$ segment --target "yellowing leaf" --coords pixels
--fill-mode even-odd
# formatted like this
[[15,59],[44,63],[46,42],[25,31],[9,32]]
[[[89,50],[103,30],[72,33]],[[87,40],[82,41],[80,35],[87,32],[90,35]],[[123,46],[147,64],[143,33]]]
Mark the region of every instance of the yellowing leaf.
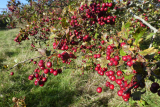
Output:
[[54,37],[58,37],[54,34],[52,34],[49,38],[49,39],[53,39]]
[[157,50],[159,49],[154,49],[154,47],[150,47],[152,48],[149,48],[138,53],[141,55],[145,55],[144,56],[148,54],[149,55],[153,54],[159,51]]

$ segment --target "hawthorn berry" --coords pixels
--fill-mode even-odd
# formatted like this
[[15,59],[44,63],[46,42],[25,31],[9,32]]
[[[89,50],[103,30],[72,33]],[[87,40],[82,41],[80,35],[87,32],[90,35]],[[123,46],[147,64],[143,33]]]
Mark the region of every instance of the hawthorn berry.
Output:
[[118,75],[116,76],[121,76],[122,75],[122,71],[118,70],[116,74]]
[[14,75],[14,72],[11,72],[10,75]]
[[109,87],[111,87],[109,88],[113,90],[114,89],[114,85],[112,84],[111,83]]
[[100,87],[98,87],[97,90],[98,93],[101,93],[102,92],[102,88]]

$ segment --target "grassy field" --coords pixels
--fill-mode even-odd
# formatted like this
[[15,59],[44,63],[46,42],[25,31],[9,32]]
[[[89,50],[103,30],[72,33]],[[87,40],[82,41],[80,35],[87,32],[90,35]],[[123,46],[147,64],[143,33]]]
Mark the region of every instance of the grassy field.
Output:
[[[31,63],[27,63],[20,69],[16,68],[9,71],[3,70],[4,65],[11,67],[15,64],[24,60],[36,57],[39,55],[38,53],[30,50],[30,41],[21,42],[23,43],[20,45],[13,41],[17,34],[20,29],[14,29],[10,30],[0,30],[0,107],[13,107],[14,103],[12,101],[12,97],[22,98],[26,97],[25,102],[27,105],[27,107],[108,107],[139,107],[143,106],[137,103],[131,105],[127,102],[124,102],[123,99],[116,94],[117,92],[116,87],[119,87],[115,84],[115,90],[111,90],[105,86],[105,82],[109,79],[104,76],[100,76],[95,72],[90,72],[86,71],[82,76],[81,74],[81,70],[69,69],[63,69],[63,73],[57,76],[51,75],[48,77],[48,81],[45,83],[44,87],[35,86],[33,81],[28,80],[28,77],[33,71],[36,67]],[[146,107],[159,107],[160,98],[157,94],[153,94],[147,91],[143,96],[141,101],[145,101],[147,103]],[[103,87],[103,92],[99,94],[95,91],[98,86]],[[150,88],[151,82],[147,82],[146,87],[147,90]],[[10,75],[10,72],[14,72],[13,76]]]

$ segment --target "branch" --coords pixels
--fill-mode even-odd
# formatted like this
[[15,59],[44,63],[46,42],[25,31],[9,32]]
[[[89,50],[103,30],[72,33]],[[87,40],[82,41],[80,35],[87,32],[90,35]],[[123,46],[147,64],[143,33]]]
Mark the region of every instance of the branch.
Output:
[[[153,30],[155,34],[156,32],[157,34],[158,30],[147,22],[143,19],[138,16],[137,16],[133,13],[131,9],[130,8],[130,12],[134,18],[135,17],[137,19],[138,19],[144,23],[146,25],[152,30]],[[148,47],[151,48],[152,47],[153,41],[155,37],[155,35],[153,35],[150,46]]]
[[37,57],[25,60],[16,64],[8,70],[7,71],[11,70],[12,69],[20,64],[32,59],[35,59],[43,57],[44,56],[39,56]]
[[128,92],[141,82],[142,79],[144,79],[144,77],[140,77],[142,78],[135,84],[130,87],[124,92],[122,93],[126,94]]

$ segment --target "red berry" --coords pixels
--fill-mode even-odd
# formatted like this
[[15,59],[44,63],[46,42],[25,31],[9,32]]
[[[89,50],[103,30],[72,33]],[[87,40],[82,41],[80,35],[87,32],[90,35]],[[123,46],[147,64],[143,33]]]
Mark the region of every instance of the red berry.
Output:
[[110,45],[106,48],[108,49],[112,49],[112,46]]
[[130,61],[128,61],[127,64],[129,67],[132,66],[132,62]]
[[111,81],[115,81],[116,79],[115,75],[114,77],[113,75],[111,78]]
[[118,96],[122,96],[123,94],[123,90],[120,90],[117,92]]
[[121,47],[122,47],[127,43],[123,42],[121,43]]
[[44,76],[42,79],[43,82],[46,82],[47,80],[46,76],[45,78]]
[[126,102],[128,101],[128,98],[126,98],[122,99]]
[[97,54],[97,58],[100,58],[101,56],[101,54]]
[[123,56],[122,59],[123,61],[127,61],[127,56]]
[[35,79],[34,78],[34,75],[29,75],[28,79],[31,80]]
[[124,93],[122,97],[123,99],[128,98],[126,99],[130,98],[131,92],[127,92],[125,95]]
[[49,69],[44,69],[44,73],[46,74],[49,73]]
[[112,7],[112,3],[110,3],[109,2],[108,7]]
[[112,62],[116,60],[114,58],[110,58],[110,62]]
[[110,86],[110,82],[106,82],[106,86],[109,87]]
[[52,63],[51,62],[47,62],[46,66],[49,68],[53,67],[52,66]]
[[43,87],[44,86],[44,82],[43,81],[39,81],[39,86]]
[[14,72],[11,72],[10,75],[14,75]]
[[53,73],[54,69],[50,68],[50,73]]
[[113,65],[117,66],[118,64],[118,62],[117,61],[113,61]]
[[101,93],[102,92],[102,88],[100,87],[98,87],[97,90],[98,93]]
[[37,85],[38,83],[38,81],[35,81],[34,84]]
[[105,75],[108,76],[110,75],[108,70],[106,73],[105,71]]
[[112,66],[113,64],[113,62],[108,63],[109,66]]
[[35,64],[38,62],[36,61],[32,62]]
[[40,74],[36,73],[34,74],[35,78],[38,78],[40,76],[38,75]]
[[109,87],[111,87],[109,88],[113,90],[114,89],[114,85],[112,84],[111,83]]
[[106,59],[109,60],[110,60],[110,56],[106,56]]
[[42,70],[44,70],[46,68],[43,66],[39,68]]
[[133,60],[131,59],[133,58],[129,55],[127,55],[128,62],[129,61]]
[[44,65],[43,61],[42,63],[43,59],[40,63],[40,60],[38,64],[39,66],[40,67],[44,66]]
[[120,60],[119,56],[115,56],[114,58],[117,62],[118,61]]
[[95,67],[95,70],[98,71],[99,69],[99,67]]
[[97,67],[100,67],[100,64],[97,64]]
[[122,71],[118,70],[117,72],[117,76],[121,76],[122,75]]
[[56,69],[53,73],[53,75],[57,76],[56,75],[58,74],[58,71]]
[[[134,86],[135,89],[139,87],[139,84],[135,85],[137,86]],[[134,81],[133,84],[136,84],[138,82]]]
[[97,58],[97,54],[94,54],[94,58]]
[[102,71],[99,73],[102,77],[104,74],[104,72]]
[[58,58],[61,58],[61,54],[58,54]]
[[114,75],[115,72],[111,70],[109,71],[109,75]]
[[120,79],[116,79],[116,83],[120,85],[121,83],[122,85],[122,80]]

